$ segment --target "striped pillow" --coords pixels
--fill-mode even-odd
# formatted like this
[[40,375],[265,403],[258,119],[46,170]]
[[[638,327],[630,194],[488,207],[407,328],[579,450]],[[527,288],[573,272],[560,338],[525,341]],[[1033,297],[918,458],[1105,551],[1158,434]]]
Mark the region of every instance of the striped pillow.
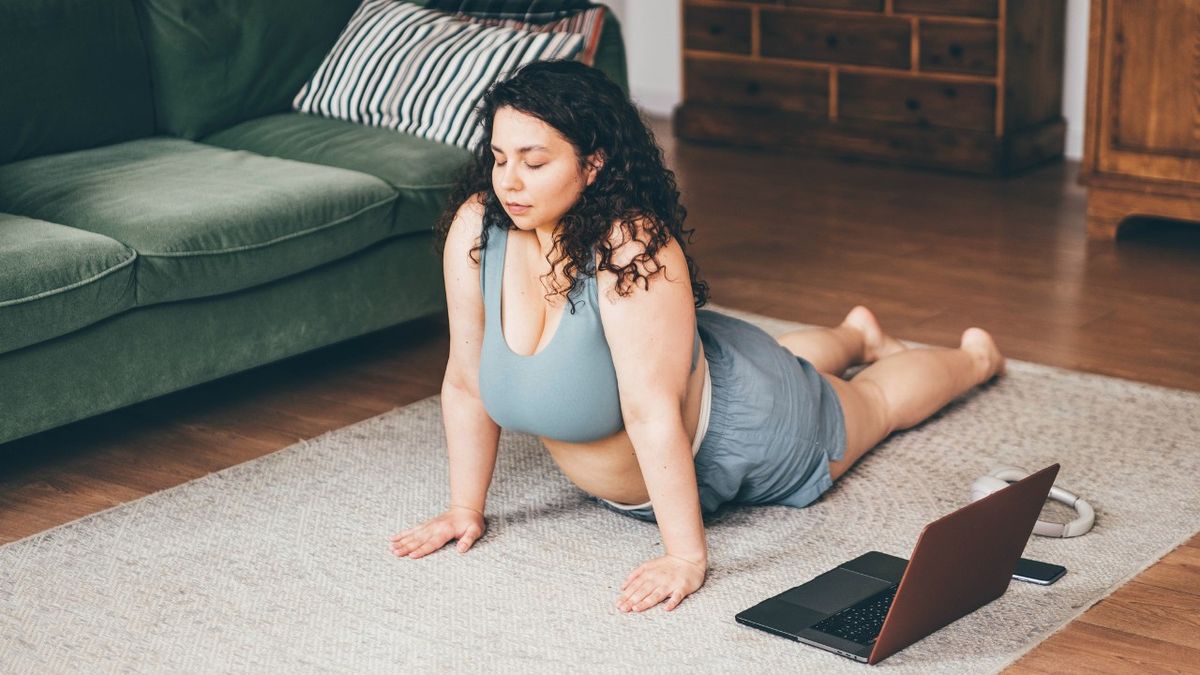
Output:
[[391,129],[471,149],[483,131],[477,128],[475,108],[487,87],[529,61],[574,58],[584,44],[580,34],[555,32],[539,33],[470,23],[399,0],[364,0],[324,61],[292,101],[295,110]]
[[584,45],[576,59],[588,65],[593,65],[604,22],[606,7],[599,6],[574,13],[570,16],[548,23],[539,23],[518,19],[477,17],[470,14],[456,14],[456,18],[484,25],[495,26],[525,30],[532,32],[564,32],[581,34],[584,38]]
[[589,8],[592,4],[587,0],[430,0],[424,5],[428,8],[454,13],[466,14],[477,17],[511,19],[529,23],[541,23],[557,20]]

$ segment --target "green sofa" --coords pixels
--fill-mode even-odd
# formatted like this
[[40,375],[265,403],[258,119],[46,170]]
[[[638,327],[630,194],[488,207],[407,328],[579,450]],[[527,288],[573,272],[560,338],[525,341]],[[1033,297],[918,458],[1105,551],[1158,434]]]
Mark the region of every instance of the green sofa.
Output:
[[[454,177],[470,156],[463,149],[396,132],[290,112],[290,101],[330,48],[360,0],[24,0],[0,4],[0,339],[0,443],[440,311],[446,308],[440,261],[433,251],[431,227]],[[596,64],[627,90],[621,28],[609,12]]]

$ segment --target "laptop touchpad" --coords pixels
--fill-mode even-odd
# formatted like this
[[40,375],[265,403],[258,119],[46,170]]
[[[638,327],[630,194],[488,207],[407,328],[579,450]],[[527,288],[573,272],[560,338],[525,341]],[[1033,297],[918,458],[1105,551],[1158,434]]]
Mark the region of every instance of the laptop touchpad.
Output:
[[802,585],[780,594],[780,599],[827,613],[836,612],[891,586],[891,583],[840,568],[835,568]]

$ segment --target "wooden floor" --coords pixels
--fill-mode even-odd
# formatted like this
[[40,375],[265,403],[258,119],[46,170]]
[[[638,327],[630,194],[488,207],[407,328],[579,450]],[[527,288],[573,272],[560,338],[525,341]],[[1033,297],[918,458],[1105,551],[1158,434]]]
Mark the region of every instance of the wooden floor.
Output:
[[[655,130],[678,177],[695,236],[689,247],[718,304],[811,324],[834,325],[857,302],[873,308],[889,331],[901,338],[955,346],[963,329],[974,324],[991,330],[1002,350],[1013,358],[1200,391],[1200,226],[1159,223],[1132,228],[1116,243],[1088,243],[1084,235],[1084,190],[1075,183],[1076,164],[1054,164],[1005,181],[834,160],[700,146],[673,141],[667,122],[655,121]],[[438,393],[448,351],[445,316],[418,321],[0,446],[0,543],[5,543],[186,481]],[[1019,661],[1013,672],[1144,671],[1183,672],[1200,668],[1200,537],[1194,537]]]

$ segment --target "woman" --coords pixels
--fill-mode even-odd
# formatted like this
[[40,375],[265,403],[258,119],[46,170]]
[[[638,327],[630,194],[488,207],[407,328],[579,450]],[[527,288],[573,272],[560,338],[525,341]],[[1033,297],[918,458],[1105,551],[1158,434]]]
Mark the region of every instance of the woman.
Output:
[[[775,339],[749,323],[704,309],[708,292],[684,246],[684,207],[652,135],[625,94],[599,71],[575,62],[533,62],[488,90],[480,108],[481,138],[469,168],[435,230],[444,265],[451,343],[441,399],[449,453],[451,500],[445,513],[391,537],[393,554],[418,559],[456,538],[463,553],[485,532],[484,505],[494,468],[501,426],[538,435],[566,476],[612,509],[659,525],[666,554],[643,564],[627,577],[616,605],[623,611],[642,611],[665,601],[669,611],[704,583],[708,562],[703,517],[724,503],[809,505],[856,461],[893,431],[914,426],[963,393],[1003,371],[1004,360],[986,331],[967,328],[958,349],[909,349],[885,333],[869,310],[856,306],[836,328],[792,332]],[[848,382],[841,372],[858,363],[873,363]]]

